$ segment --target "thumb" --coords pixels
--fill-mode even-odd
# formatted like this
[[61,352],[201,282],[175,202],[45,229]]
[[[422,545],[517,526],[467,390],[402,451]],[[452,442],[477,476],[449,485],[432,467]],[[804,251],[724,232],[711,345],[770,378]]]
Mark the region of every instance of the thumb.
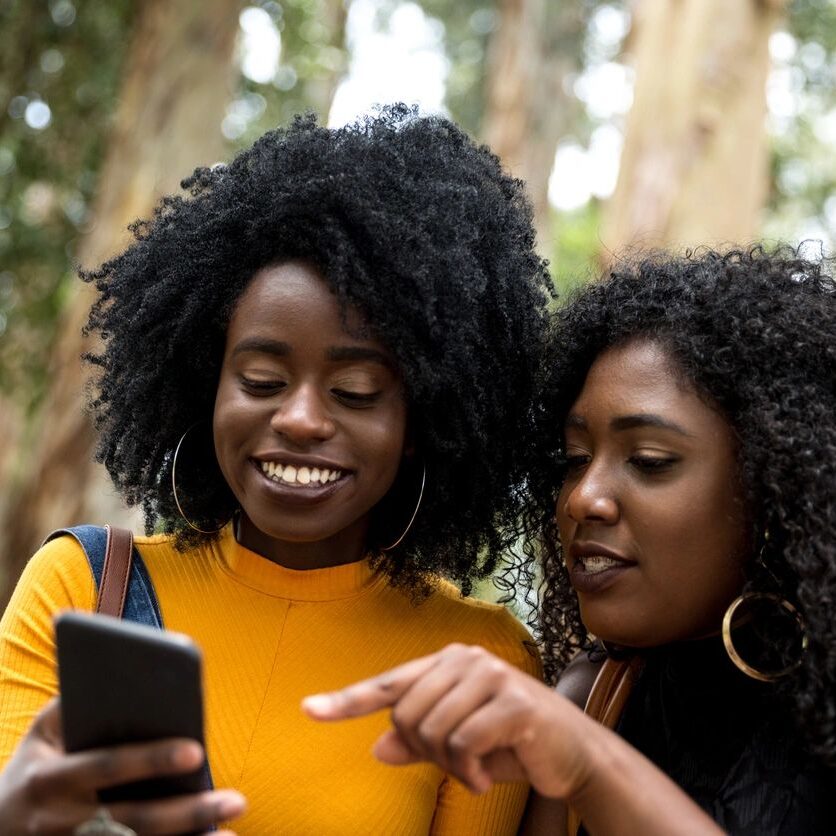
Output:
[[422,759],[415,754],[396,730],[387,730],[375,743],[372,750],[375,757],[382,762],[392,765],[405,765],[418,762]]
[[63,747],[62,719],[60,697],[53,697],[34,719],[30,734],[41,738],[54,746]]

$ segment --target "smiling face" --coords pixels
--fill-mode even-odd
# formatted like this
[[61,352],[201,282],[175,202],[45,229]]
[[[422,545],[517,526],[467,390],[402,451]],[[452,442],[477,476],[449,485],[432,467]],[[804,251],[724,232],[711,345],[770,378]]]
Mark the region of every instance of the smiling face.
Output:
[[582,619],[592,634],[615,643],[636,647],[653,646],[718,632],[723,612],[743,585],[742,565],[747,548],[733,432],[727,421],[679,378],[668,354],[657,343],[643,341],[608,350],[597,358],[566,421],[565,433],[568,474],[557,501],[557,522],[571,581],[578,594]]
[[403,455],[407,411],[401,382],[387,349],[374,339],[350,335],[363,323],[358,312],[348,309],[345,329],[338,302],[317,270],[305,262],[288,262],[258,270],[240,299],[230,320],[216,399],[213,426],[216,452],[221,471],[242,508],[239,538],[245,546],[287,564],[326,565],[359,559],[365,546],[370,511],[394,483]]

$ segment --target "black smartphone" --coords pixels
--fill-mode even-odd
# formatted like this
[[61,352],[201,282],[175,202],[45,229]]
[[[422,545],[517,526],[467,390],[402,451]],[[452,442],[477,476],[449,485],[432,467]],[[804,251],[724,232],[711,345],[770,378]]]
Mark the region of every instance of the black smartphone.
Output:
[[[183,635],[123,621],[109,616],[70,611],[59,615],[55,621],[64,741],[68,752],[126,743],[143,742],[172,737],[187,737],[204,744],[200,651],[191,639]],[[192,773],[144,780],[102,790],[99,795],[103,802],[160,798],[200,791],[209,788],[208,771],[205,765]]]

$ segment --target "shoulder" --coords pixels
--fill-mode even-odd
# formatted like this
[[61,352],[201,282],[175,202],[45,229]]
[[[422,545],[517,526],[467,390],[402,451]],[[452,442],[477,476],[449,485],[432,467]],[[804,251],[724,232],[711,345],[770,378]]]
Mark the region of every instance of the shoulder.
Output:
[[68,535],[58,537],[42,546],[27,563],[19,579],[2,619],[0,637],[24,637],[25,646],[50,646],[52,639],[52,619],[60,610],[71,609],[93,610],[96,598],[96,585],[85,552],[73,537]]
[[428,616],[431,612],[441,628],[450,634],[445,641],[479,645],[501,658],[535,676],[541,676],[540,658],[534,642],[528,630],[505,606],[469,597],[463,597],[458,589],[448,581],[438,580],[434,586],[434,590],[429,599],[418,606],[418,611],[426,607]]
[[583,710],[602,665],[602,661],[592,661],[586,651],[579,651],[568,664],[559,677],[555,690]]
[[22,592],[42,595],[68,606],[90,607],[95,599],[95,584],[86,554],[78,542],[71,535],[61,535],[44,544],[29,560],[21,576],[18,587]]

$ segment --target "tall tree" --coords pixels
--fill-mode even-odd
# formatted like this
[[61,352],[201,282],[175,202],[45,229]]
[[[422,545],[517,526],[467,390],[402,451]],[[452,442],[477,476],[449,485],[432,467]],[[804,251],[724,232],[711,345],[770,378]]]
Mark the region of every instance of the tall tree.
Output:
[[[92,230],[83,241],[76,256],[83,265],[97,264],[127,243],[126,225],[136,218],[148,215],[160,194],[175,190],[180,178],[198,164],[211,164],[225,155],[219,127],[234,80],[233,56],[240,0],[205,0],[201,4],[145,0],[138,14],[107,154],[100,175]],[[0,554],[4,559],[0,604],[4,604],[24,562],[43,535],[53,527],[77,521],[123,522],[129,517],[100,468],[92,463],[93,437],[89,421],[82,411],[84,376],[80,356],[86,347],[79,335],[92,299],[91,290],[77,283],[68,301],[50,364],[50,387],[38,417],[34,448],[17,451],[27,466],[17,469],[20,479],[10,486],[0,528]]]
[[679,247],[749,241],[757,234],[768,187],[765,84],[769,68],[768,40],[784,11],[785,0],[646,0],[635,4],[633,40],[636,74],[634,101],[627,123],[618,184],[607,208],[601,235],[606,259],[632,245]]
[[586,2],[550,2],[546,0],[500,0],[498,4],[498,21],[490,44],[482,137],[502,159],[514,174],[526,181],[534,208],[535,220],[541,252],[551,253],[551,243],[548,200],[548,184],[559,139],[566,134],[577,116],[579,105],[569,90],[568,78],[581,68],[583,37],[593,4]]

